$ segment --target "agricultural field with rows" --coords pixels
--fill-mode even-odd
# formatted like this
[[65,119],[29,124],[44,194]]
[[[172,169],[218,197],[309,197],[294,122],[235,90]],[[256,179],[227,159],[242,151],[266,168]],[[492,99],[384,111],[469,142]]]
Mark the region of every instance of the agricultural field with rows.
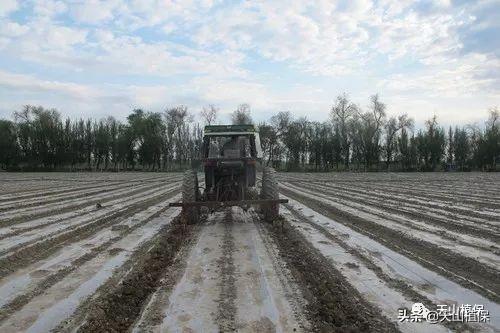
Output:
[[[198,225],[184,224],[179,207],[169,207],[169,203],[180,200],[182,173],[0,173],[0,332],[132,331],[136,332],[215,331],[265,332],[316,331],[435,332],[464,331],[497,332],[500,328],[500,173],[278,173],[280,196],[290,201],[280,207],[280,218],[270,223],[264,221],[258,207],[231,207],[211,212],[205,209]],[[467,323],[443,319],[437,322],[401,320],[401,309],[410,311],[416,302],[433,311],[440,305],[482,305],[489,315],[488,321]]]

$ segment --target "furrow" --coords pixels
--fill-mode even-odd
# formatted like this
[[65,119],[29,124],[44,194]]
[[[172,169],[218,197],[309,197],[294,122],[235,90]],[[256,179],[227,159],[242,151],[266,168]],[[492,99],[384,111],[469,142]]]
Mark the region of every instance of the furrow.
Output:
[[388,247],[409,257],[426,267],[453,280],[464,287],[474,289],[482,295],[494,301],[500,300],[500,288],[496,282],[499,275],[497,270],[479,263],[476,259],[465,257],[442,247],[414,237],[409,234],[405,234],[382,225],[370,221],[357,216],[355,212],[350,212],[336,208],[331,204],[312,198],[308,195],[282,188],[282,192],[287,196],[307,205],[316,211],[345,225],[383,244]]

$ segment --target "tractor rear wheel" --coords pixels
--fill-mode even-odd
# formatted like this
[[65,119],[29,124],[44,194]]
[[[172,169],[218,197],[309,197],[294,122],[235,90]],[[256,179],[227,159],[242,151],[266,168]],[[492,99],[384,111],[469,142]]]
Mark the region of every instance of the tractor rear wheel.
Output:
[[[261,199],[279,199],[279,192],[275,169],[266,166],[263,170],[262,180],[261,195]],[[272,204],[262,204],[261,209],[263,213],[265,220],[270,222],[274,220],[278,217],[279,213],[279,203],[274,203]]]
[[[183,178],[182,191],[182,203],[191,202],[195,202],[199,200],[198,189],[198,184],[197,173],[193,170],[187,170],[184,174]],[[185,217],[188,224],[196,224],[199,220],[199,207],[194,206],[192,207],[183,207],[183,213]]]

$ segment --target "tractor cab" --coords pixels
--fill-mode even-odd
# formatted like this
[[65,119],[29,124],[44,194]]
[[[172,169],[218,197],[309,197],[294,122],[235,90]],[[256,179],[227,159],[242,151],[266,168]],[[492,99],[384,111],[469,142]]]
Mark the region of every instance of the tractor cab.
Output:
[[205,160],[240,159],[240,158],[257,160],[262,158],[262,153],[260,143],[259,134],[254,125],[210,125],[205,127],[203,140],[202,155],[202,159]]
[[214,125],[205,127],[204,132],[201,160],[203,164],[205,176],[205,193],[207,200],[224,201],[228,201],[241,200],[245,199],[245,192],[247,188],[255,185],[257,163],[262,159],[262,154],[259,136],[258,132],[254,125]]

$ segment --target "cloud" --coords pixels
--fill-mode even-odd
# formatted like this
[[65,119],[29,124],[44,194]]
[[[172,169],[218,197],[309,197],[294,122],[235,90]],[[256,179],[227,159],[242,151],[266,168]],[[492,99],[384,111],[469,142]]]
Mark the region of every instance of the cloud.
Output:
[[[38,34],[37,39],[25,42],[37,45],[27,48],[30,55],[35,48],[41,53],[26,56],[32,61],[51,62],[49,58],[58,52],[63,65],[75,66],[81,70],[93,69],[85,66],[94,64],[94,70],[102,71],[102,67],[108,67],[115,72],[129,72],[165,75],[191,71],[195,74],[206,74],[208,67],[213,72],[231,75],[243,75],[245,55],[251,51],[271,60],[286,63],[290,68],[314,75],[332,77],[366,71],[381,54],[393,61],[408,57],[426,65],[445,63],[456,56],[464,46],[457,32],[472,23],[476,19],[464,10],[452,9],[448,1],[427,1],[422,3],[381,1],[375,4],[367,0],[311,3],[295,1],[289,3],[273,2],[253,2],[235,3],[228,6],[216,6],[212,1],[199,6],[194,2],[133,1],[129,3],[121,0],[103,1],[92,0],[73,3],[69,9],[71,16],[77,22],[89,23],[100,27],[94,29],[70,28],[45,20],[38,20],[38,26],[28,23]],[[166,40],[146,41],[137,35],[119,32],[115,29],[104,28],[103,22],[108,22],[120,30],[126,26],[128,33],[142,26],[158,26],[158,30],[170,34],[175,31],[175,42]],[[63,52],[38,47],[42,41],[62,39],[61,47]],[[69,49],[66,37],[73,34],[77,36],[75,44],[82,43],[84,47]],[[59,12],[66,10],[61,3],[47,0],[46,8],[58,8]],[[97,38],[87,43],[81,37],[91,33]],[[176,42],[180,36],[195,43],[191,45]],[[228,55],[237,55],[238,62],[234,61],[228,67]],[[221,63],[219,53],[225,59]],[[15,43],[24,43],[16,39]],[[55,9],[47,10],[52,13]]]
[[92,24],[98,24],[98,23],[112,20],[114,17],[114,11],[119,8],[123,3],[119,0],[82,0],[84,1],[79,1],[73,4],[70,11],[73,18],[78,22]]
[[[396,1],[386,0],[298,1],[245,1],[241,2],[207,1],[110,0],[70,1],[45,0],[26,2],[21,6],[14,0],[0,2],[0,54],[9,61],[0,62],[4,82],[2,89],[17,93],[4,104],[22,103],[22,90],[26,97],[89,113],[100,109],[120,111],[137,105],[159,109],[170,103],[182,103],[197,108],[206,103],[217,103],[226,110],[232,110],[238,103],[249,102],[260,114],[287,109],[319,119],[325,119],[329,104],[337,94],[345,90],[358,98],[360,103],[370,94],[380,92],[398,108],[406,110],[402,101],[412,99],[428,109],[433,102],[440,109],[451,109],[445,103],[461,108],[460,101],[478,100],[492,102],[500,95],[498,36],[500,30],[499,1]],[[16,87],[12,75],[27,75],[16,79],[25,84]],[[9,73],[11,64],[20,74]]]
[[0,30],[0,35],[7,37],[17,37],[21,36],[25,34],[29,31],[29,29],[26,25],[22,25],[15,22],[5,22],[7,23],[3,24],[2,30]]
[[227,113],[245,100],[256,107],[268,107],[273,99],[268,93],[263,85],[257,83],[225,80],[214,80],[210,77],[200,77],[181,85],[167,85],[105,84],[96,85],[80,84],[71,82],[40,79],[33,75],[19,74],[0,70],[0,91],[2,95],[9,96],[9,100],[1,100],[0,109],[6,118],[14,110],[25,104],[40,104],[50,107],[54,107],[66,113],[70,112],[72,116],[79,115],[89,116],[94,115],[103,116],[110,114],[123,117],[132,109],[138,107],[159,112],[169,106],[181,104],[188,105],[194,113],[203,106],[211,103],[219,105]]
[[[0,95],[9,97],[0,100],[0,117],[9,118],[12,112],[20,109],[22,105],[31,104],[57,108],[64,115],[72,118],[85,117],[99,118],[111,115],[123,120],[133,107],[154,111],[162,111],[171,106],[182,104],[188,106],[191,113],[197,115],[202,106],[214,104],[221,108],[222,122],[241,103],[249,103],[257,121],[267,120],[272,113],[285,110],[292,111],[296,117],[305,116],[309,119],[321,121],[327,119],[332,100],[335,96],[324,90],[298,84],[283,92],[270,91],[264,83],[252,81],[221,79],[215,80],[209,76],[195,78],[183,84],[138,85],[134,84],[80,84],[72,82],[40,79],[32,75],[18,74],[0,70]],[[394,87],[382,88],[382,100],[389,105],[388,114],[396,114],[404,111],[416,119],[419,125],[436,113],[444,124],[466,123],[473,121],[479,122],[485,117],[487,109],[499,96],[483,96],[480,100],[470,95],[464,95],[459,99],[438,92],[434,94],[422,93],[423,99],[411,94],[411,90],[422,89],[435,78],[430,77],[424,82],[416,81],[406,82],[402,77],[392,83],[400,90],[390,92]],[[367,103],[370,92],[366,96],[358,94],[350,94],[356,104],[363,105]]]
[[266,58],[276,61],[287,62],[301,70],[320,75],[336,75],[347,72],[359,62],[359,58],[351,62],[352,56],[362,52],[358,46],[369,38],[366,30],[354,28],[350,30],[345,28],[348,15],[337,17],[332,14],[325,16],[322,8],[309,6],[295,2],[291,4],[285,3],[256,2],[216,11],[211,24],[202,26],[193,36],[193,40],[199,45],[204,46],[215,47],[220,46],[235,50],[255,52]]
[[424,95],[432,97],[437,97],[441,96],[458,98],[465,96],[488,96],[500,98],[500,75],[500,60],[497,58],[480,54],[470,54],[459,61],[453,61],[440,67],[439,71],[428,70],[421,74],[412,76],[401,74],[396,74],[380,82],[379,87],[386,88],[390,91],[399,93]]
[[[9,100],[1,100],[0,109],[4,117],[8,117],[12,111],[25,104],[39,104],[60,109],[64,114],[88,116],[104,116],[108,114],[123,117],[131,110],[137,107],[155,111],[161,111],[170,106],[182,104],[188,106],[191,112],[195,114],[205,105],[214,104],[221,108],[221,114],[230,114],[240,103],[249,103],[255,111],[270,110],[277,107],[284,109],[294,109],[292,105],[299,105],[297,97],[289,101],[283,96],[270,92],[264,84],[251,81],[224,79],[215,79],[210,76],[203,76],[195,78],[183,84],[146,85],[128,84],[108,84],[90,85],[64,81],[44,80],[32,75],[18,74],[0,70],[0,91],[3,95],[10,96]],[[303,87],[296,91],[302,91]]]
[[212,53],[172,43],[161,42],[147,43],[137,37],[121,36],[115,36],[109,33],[102,33],[96,36],[98,43],[93,52],[99,54],[94,65],[120,73],[133,73],[160,76],[167,76],[182,73],[188,73],[196,75],[209,73],[215,76],[243,76],[245,71],[238,67],[243,57],[240,53],[228,50],[217,53]]
[[34,2],[33,12],[37,15],[44,17],[53,17],[62,14],[66,12],[68,8],[66,4],[62,1],[50,0],[38,0]]
[[248,103],[257,108],[263,108],[268,107],[272,100],[272,98],[266,86],[261,83],[243,80],[214,79],[210,76],[205,76],[196,78],[189,82],[190,90],[196,91],[201,101],[207,103],[210,101],[214,101],[218,104],[226,108],[232,107],[234,108],[239,104],[244,103]]
[[400,1],[396,3],[385,1],[375,2],[364,0],[355,1],[325,2],[312,3],[296,1],[288,2],[253,2],[220,9],[214,12],[211,24],[201,26],[191,38],[200,46],[218,46],[246,52],[251,51],[271,60],[289,63],[291,67],[315,75],[335,77],[365,70],[382,54],[393,61],[409,56],[425,64],[445,62],[450,58],[455,57],[463,45],[457,33],[460,28],[470,25],[474,20],[465,10],[451,10],[449,1],[429,1],[422,5],[418,6],[411,2]]
[[11,113],[26,104],[42,105],[48,107],[55,107],[62,111],[65,116],[76,117],[83,114],[89,115],[92,114],[97,115],[102,114],[109,104],[110,100],[109,97],[119,97],[107,95],[97,87],[66,82],[42,80],[30,75],[12,73],[4,71],[0,71],[0,91],[2,95],[10,97],[7,99],[3,99],[0,103],[0,115],[5,118],[10,117]]
[[5,23],[6,29],[1,33],[8,37],[0,47],[5,52],[19,58],[51,67],[61,67],[71,71],[108,72],[112,74],[125,74],[148,75],[164,77],[182,73],[194,75],[209,74],[216,76],[244,76],[246,72],[240,65],[244,58],[242,53],[230,50],[226,50],[216,53],[196,49],[172,42],[146,42],[137,36],[117,35],[107,29],[90,29],[62,26],[48,20],[36,20],[23,25],[9,21]]
[[410,12],[401,18],[394,18],[393,20],[380,22],[376,25],[377,39],[373,46],[373,49],[388,56],[392,60],[398,59],[406,56],[410,56],[425,64],[430,64],[447,61],[445,60],[458,51],[462,46],[459,39],[453,32],[454,29],[465,23],[456,17],[449,15],[435,15],[422,17],[414,12]]
[[86,1],[78,0],[71,8],[71,15],[75,22],[97,26],[104,23],[110,23],[123,31],[132,32],[145,27],[154,27],[169,26],[174,21],[181,24],[187,22],[192,23],[202,21],[206,19],[208,11],[219,1],[204,0],[206,1],[180,0],[165,1],[151,0],[133,0],[129,1],[119,0],[94,0]]
[[29,91],[50,92],[56,92],[65,94],[71,97],[80,98],[85,98],[85,96],[96,94],[97,90],[81,85],[70,83],[64,83],[56,81],[40,80],[30,75],[12,73],[4,71],[0,71],[0,85],[12,89],[24,89]]
[[18,8],[19,10],[19,5],[18,1],[14,0],[3,0],[1,1],[0,2],[0,17],[8,16],[10,13],[15,12]]

